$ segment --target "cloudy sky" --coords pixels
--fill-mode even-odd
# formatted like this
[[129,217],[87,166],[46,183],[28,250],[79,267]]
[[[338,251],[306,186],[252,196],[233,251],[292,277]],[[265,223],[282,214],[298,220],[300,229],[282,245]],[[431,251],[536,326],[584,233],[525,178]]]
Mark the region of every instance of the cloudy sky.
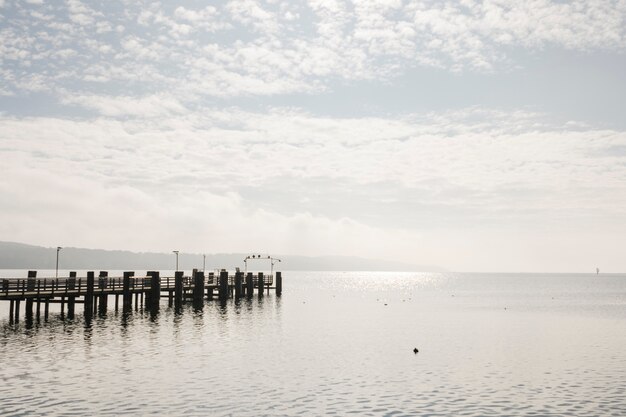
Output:
[[230,252],[318,255],[352,255],[433,265],[459,271],[562,271],[626,271],[626,0],[547,1],[313,0],[165,1],[0,0],[0,240],[38,244],[145,251]]

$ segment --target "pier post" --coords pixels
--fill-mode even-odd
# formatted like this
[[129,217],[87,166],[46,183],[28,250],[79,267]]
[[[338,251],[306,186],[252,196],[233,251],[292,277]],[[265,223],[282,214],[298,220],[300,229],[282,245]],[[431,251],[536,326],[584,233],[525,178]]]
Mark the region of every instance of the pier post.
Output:
[[93,308],[94,294],[94,290],[95,276],[94,271],[87,271],[86,293],[84,299],[84,309],[85,313],[91,314]]
[[219,283],[219,296],[220,300],[224,300],[228,298],[228,271],[223,270],[220,272]]
[[13,299],[11,299],[10,302],[10,306],[9,317],[10,323],[12,323],[14,318],[14,305],[15,303]]
[[99,278],[99,288],[101,292],[100,299],[100,311],[105,312],[108,307],[108,295],[107,291],[108,281],[108,271],[100,271]]
[[239,271],[238,270],[235,274],[235,296],[238,300],[242,295],[242,290],[243,272]]
[[19,316],[20,304],[21,300],[20,299],[16,299],[15,302],[15,312],[14,319],[15,323],[19,322]]
[[194,303],[198,304],[201,303],[204,295],[204,283],[205,279],[204,272],[194,269],[194,280],[193,297]]
[[[76,295],[68,295],[68,318],[73,319],[75,311],[75,301]],[[67,286],[68,291],[75,291],[76,287],[76,278],[77,274],[76,271],[70,271]]]
[[175,296],[174,294],[175,307],[180,307],[182,303],[183,297],[183,279],[184,271],[176,271],[175,274]]
[[[35,291],[36,285],[36,281],[37,271],[28,271],[27,287],[26,290],[31,293]],[[33,304],[34,298],[31,294],[26,296],[26,318],[32,318],[33,314]]]
[[258,293],[259,297],[263,296],[264,288],[264,276],[262,272],[259,272],[258,275]]
[[146,298],[146,307],[153,309],[158,310],[160,301],[160,276],[159,271],[151,271],[147,273],[150,278],[150,290],[145,294],[150,298]]
[[126,311],[132,309],[132,302],[131,283],[131,279],[134,275],[134,271],[127,271],[123,273],[123,298],[122,296],[123,311]]
[[248,272],[246,276],[246,295],[247,297],[251,297],[253,294],[253,273],[249,272]]
[[206,288],[207,289],[206,293],[207,299],[211,300],[213,297],[214,284],[215,280],[214,274],[213,272],[209,272],[208,277],[208,284]]
[[280,272],[275,272],[275,280],[276,278],[275,289],[276,295],[279,296],[282,294],[282,273]]

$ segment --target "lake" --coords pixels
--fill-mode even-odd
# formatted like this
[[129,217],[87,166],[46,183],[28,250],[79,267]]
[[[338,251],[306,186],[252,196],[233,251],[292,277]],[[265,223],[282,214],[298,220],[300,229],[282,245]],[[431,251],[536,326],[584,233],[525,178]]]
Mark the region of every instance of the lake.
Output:
[[[361,272],[283,272],[283,297],[272,295],[246,300],[206,301],[202,309],[194,309],[190,302],[177,312],[163,298],[158,315],[139,310],[126,315],[109,308],[107,314],[86,321],[79,305],[75,320],[62,319],[58,305],[51,305],[50,319],[27,326],[22,316],[18,324],[8,322],[9,302],[0,302],[0,415],[179,415],[290,416],[294,415],[459,416],[626,416],[626,274],[485,274]],[[25,271],[2,271],[1,275],[27,276]]]

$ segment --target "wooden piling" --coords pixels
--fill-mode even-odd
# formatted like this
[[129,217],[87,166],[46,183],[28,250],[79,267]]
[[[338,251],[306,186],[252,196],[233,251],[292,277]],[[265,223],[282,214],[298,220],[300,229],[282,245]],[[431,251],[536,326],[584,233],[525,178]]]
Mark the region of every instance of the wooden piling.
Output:
[[[28,271],[27,288],[26,287],[27,292],[31,293],[35,291],[36,287],[36,279],[37,271]],[[31,296],[26,296],[26,316],[32,318],[33,314],[33,304],[34,298],[31,294]]]
[[[75,303],[76,295],[68,295],[68,318],[72,319],[74,317],[75,307]],[[67,285],[68,291],[74,291],[76,288],[76,275],[77,275],[76,271],[70,271]]]
[[127,271],[123,273],[123,300],[122,302],[123,306],[123,310],[126,311],[132,308],[132,302],[131,283],[131,279],[134,275],[134,271]]
[[9,314],[10,322],[12,322],[14,318],[14,308],[15,302],[12,298],[10,301],[10,309]]
[[194,303],[201,304],[204,294],[204,282],[205,278],[204,273],[205,272],[194,269],[194,280],[193,297]]
[[213,272],[209,272],[207,279],[206,294],[207,299],[211,300],[212,298],[213,300],[213,294],[215,282],[215,277]]
[[235,296],[238,300],[242,295],[242,290],[243,272],[237,271],[235,274]]
[[276,295],[279,296],[282,294],[282,276],[281,272],[275,272],[275,277],[276,281],[275,288]]
[[44,304],[44,319],[46,322],[49,316],[49,303],[50,299],[48,298],[46,298]]
[[14,321],[17,323],[19,320],[20,300],[21,301],[20,299],[16,299],[15,302],[15,306]]
[[108,309],[108,295],[106,291],[108,284],[108,271],[100,271],[99,278],[99,288],[101,292],[100,297],[100,310],[104,312]]
[[175,305],[176,307],[180,307],[182,303],[183,297],[183,279],[184,271],[176,271],[175,274]]
[[93,308],[94,294],[94,288],[95,276],[94,271],[87,271],[86,293],[84,299],[84,308],[85,312],[91,313]]
[[153,309],[158,310],[159,306],[160,298],[160,282],[159,271],[151,271],[147,274],[150,276],[150,288],[148,292],[146,292],[146,307]]
[[228,298],[228,273],[225,269],[220,272],[219,283],[219,297],[222,301]]
[[263,296],[264,288],[264,276],[262,272],[259,272],[258,275],[258,285],[257,283],[258,289],[258,294],[260,297]]
[[246,295],[247,297],[251,297],[253,294],[253,273],[249,272],[248,272],[246,276]]

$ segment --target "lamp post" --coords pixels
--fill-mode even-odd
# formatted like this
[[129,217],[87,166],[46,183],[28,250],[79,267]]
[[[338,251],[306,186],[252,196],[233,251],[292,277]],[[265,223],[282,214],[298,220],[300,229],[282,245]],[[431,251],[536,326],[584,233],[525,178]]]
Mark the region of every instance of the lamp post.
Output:
[[176,272],[177,272],[179,267],[178,260],[179,251],[177,250],[175,250],[171,252],[175,253],[176,257]]
[[281,261],[281,260],[277,258],[270,258],[271,260],[271,274],[273,277],[273,271],[274,261],[282,262]]
[[63,247],[57,247],[56,256],[56,267],[55,278],[58,278],[58,273],[59,257],[59,253],[62,248]]
[[206,255],[204,253],[203,256],[203,267],[202,271],[205,272],[206,259]]

